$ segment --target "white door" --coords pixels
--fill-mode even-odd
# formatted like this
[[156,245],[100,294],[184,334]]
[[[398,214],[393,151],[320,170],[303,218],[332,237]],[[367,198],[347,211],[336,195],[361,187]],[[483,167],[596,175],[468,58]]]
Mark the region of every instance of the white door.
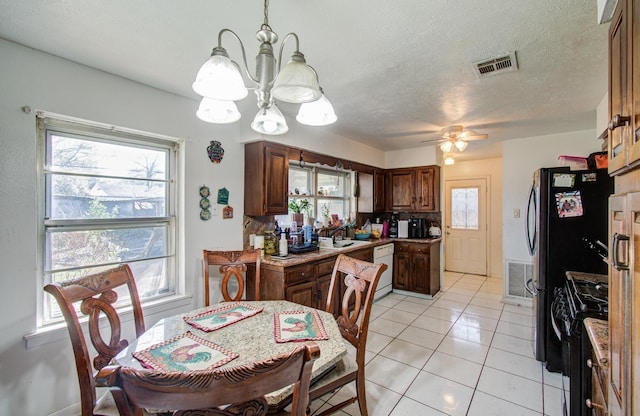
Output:
[[466,179],[464,180],[445,180],[446,202],[444,235],[445,255],[445,270],[450,271],[480,275],[487,275],[487,190],[486,179]]

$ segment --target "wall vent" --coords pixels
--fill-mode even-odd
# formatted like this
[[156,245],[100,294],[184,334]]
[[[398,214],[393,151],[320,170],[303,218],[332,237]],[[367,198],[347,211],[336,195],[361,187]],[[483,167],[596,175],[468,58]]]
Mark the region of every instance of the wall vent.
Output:
[[514,71],[518,69],[516,55],[515,51],[506,55],[494,58],[474,62],[473,65],[474,71],[477,77],[482,78],[486,77]]
[[506,287],[505,294],[506,296],[526,298],[532,298],[532,295],[527,290],[525,286],[526,285],[526,281],[533,278],[533,264],[531,263],[520,262],[506,259],[505,264]]

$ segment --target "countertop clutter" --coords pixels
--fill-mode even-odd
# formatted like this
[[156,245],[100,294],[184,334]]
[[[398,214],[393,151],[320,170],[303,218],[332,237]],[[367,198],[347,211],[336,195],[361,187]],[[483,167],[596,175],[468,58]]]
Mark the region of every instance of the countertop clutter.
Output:
[[378,246],[390,243],[399,242],[408,243],[431,244],[442,241],[442,238],[429,238],[411,239],[407,238],[399,239],[386,239],[377,239],[366,241],[369,244],[360,244],[351,246],[347,246],[339,249],[331,248],[320,248],[319,250],[307,253],[297,254],[290,254],[286,257],[266,256],[260,261],[262,265],[274,266],[278,268],[284,268],[304,264],[308,262],[331,258],[339,254],[347,254],[355,251],[372,248]]

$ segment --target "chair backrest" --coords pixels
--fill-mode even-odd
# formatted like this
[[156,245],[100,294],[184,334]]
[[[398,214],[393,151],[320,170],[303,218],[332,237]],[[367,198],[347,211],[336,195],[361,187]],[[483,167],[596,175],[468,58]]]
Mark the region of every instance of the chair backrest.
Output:
[[[337,323],[343,337],[357,349],[357,360],[364,362],[364,358],[369,321],[373,299],[378,282],[382,273],[387,269],[387,265],[382,263],[377,264],[339,254],[337,258],[332,274],[326,307],[327,312],[333,313],[334,309],[333,302],[338,298],[336,291],[340,291],[340,277],[344,274],[344,281],[346,290],[341,300],[341,311],[337,318]],[[350,305],[352,296],[356,299],[352,306]]]
[[[260,278],[260,249],[253,250],[221,251],[215,251],[203,250],[204,301],[206,307],[210,305],[209,281],[210,279],[210,266],[219,266],[219,271],[222,276],[221,285],[221,290],[224,301],[239,301],[243,296],[245,289],[245,277],[247,269],[247,264],[255,264],[255,295],[253,300],[259,300]],[[229,284],[233,277],[237,282],[238,290],[234,298],[229,293]]]
[[[144,369],[140,370],[128,367],[110,366],[101,370],[96,378],[98,386],[110,388],[122,416],[135,415],[140,409],[149,408],[160,411],[173,410],[182,411],[191,410],[200,415],[240,415],[249,414],[257,416],[266,414],[268,407],[264,395],[293,384],[294,388],[291,416],[305,416],[309,398],[309,387],[313,363],[320,355],[320,350],[316,342],[295,345],[289,352],[277,355],[263,361],[227,368],[218,368],[213,370],[188,372],[164,372]],[[222,411],[213,408],[224,405],[231,405]]]
[[[128,265],[120,266],[98,273],[59,283],[52,283],[45,286],[44,290],[54,296],[66,321],[73,348],[80,388],[82,416],[92,415],[96,400],[94,369],[99,370],[108,365],[112,358],[128,345],[128,341],[121,338],[121,325],[120,318],[113,305],[119,299],[115,289],[126,286],[130,296],[134,319],[136,338],[145,332],[144,320],[134,277]],[[74,304],[79,303],[79,310],[83,315],[88,316],[88,325],[89,337],[97,353],[92,359],[88,350],[82,326]],[[99,319],[102,314],[106,316],[110,326],[109,339],[105,342],[99,328]]]

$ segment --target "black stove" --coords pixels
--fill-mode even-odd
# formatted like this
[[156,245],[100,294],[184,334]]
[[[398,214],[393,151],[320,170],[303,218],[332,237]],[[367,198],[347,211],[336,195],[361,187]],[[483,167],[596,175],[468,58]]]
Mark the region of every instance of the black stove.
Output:
[[566,280],[564,286],[555,288],[552,304],[552,325],[557,337],[562,345],[562,373],[570,378],[570,415],[577,415],[589,414],[584,401],[591,395],[591,371],[586,365],[586,359],[590,357],[590,351],[585,350],[589,342],[583,342],[583,333],[585,338],[583,322],[586,317],[608,320],[608,276],[604,275],[578,272],[566,272]]

